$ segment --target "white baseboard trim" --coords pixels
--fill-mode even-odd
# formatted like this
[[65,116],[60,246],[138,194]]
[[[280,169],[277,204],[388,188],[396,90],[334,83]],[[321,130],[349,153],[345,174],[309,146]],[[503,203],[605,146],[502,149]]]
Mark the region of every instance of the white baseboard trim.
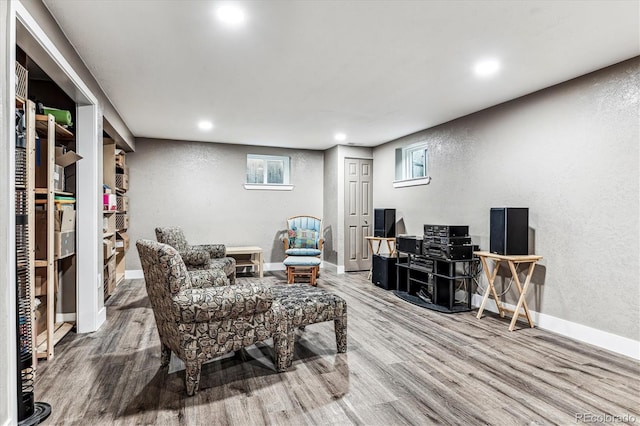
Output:
[[[531,315],[535,325],[540,328],[586,343],[620,354],[639,360],[640,360],[640,342],[632,339],[617,335],[580,324],[545,314],[530,310]],[[493,299],[489,299],[484,309],[498,314],[498,309]],[[472,306],[479,307],[482,301],[482,296],[475,293],[472,297]],[[510,309],[515,309],[515,305],[503,303],[504,306]]]
[[56,323],[65,322],[76,322],[77,317],[77,313],[56,313],[55,317],[55,321]]
[[264,271],[282,271],[286,270],[285,266],[280,262],[276,263],[264,263]]
[[125,279],[143,279],[144,277],[143,270],[139,269],[141,270],[125,270]]
[[322,262],[322,263],[327,266],[324,267],[327,268],[331,270],[331,272],[335,272],[337,274],[344,274],[344,265],[337,265],[334,263],[327,262],[326,260]]
[[336,273],[337,271],[337,267],[335,264],[325,261],[322,262],[322,267],[328,271],[330,271]]

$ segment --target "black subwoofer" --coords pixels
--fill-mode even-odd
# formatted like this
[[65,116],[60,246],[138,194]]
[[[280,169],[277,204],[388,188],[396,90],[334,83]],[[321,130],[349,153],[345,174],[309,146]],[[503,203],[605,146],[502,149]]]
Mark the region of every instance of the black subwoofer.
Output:
[[381,255],[373,255],[373,260],[372,283],[387,290],[396,290],[396,264],[397,258]]
[[490,252],[503,255],[528,255],[528,208],[505,208],[491,208],[490,213]]

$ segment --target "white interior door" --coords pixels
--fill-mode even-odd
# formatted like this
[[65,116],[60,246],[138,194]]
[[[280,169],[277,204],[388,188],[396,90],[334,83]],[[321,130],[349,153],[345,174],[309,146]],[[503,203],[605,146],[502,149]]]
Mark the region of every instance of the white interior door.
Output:
[[345,271],[352,271],[369,270],[371,262],[371,255],[365,238],[371,235],[373,224],[372,197],[372,159],[365,159],[345,158],[345,184],[345,215],[345,230],[344,259]]

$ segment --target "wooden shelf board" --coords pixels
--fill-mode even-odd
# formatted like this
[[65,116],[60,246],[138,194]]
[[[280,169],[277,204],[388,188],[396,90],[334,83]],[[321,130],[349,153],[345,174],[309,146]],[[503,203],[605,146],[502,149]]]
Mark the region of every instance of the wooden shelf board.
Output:
[[[48,115],[36,115],[36,131],[45,137],[48,137]],[[74,134],[64,127],[56,123],[55,124],[55,132],[56,140],[63,140],[68,141],[74,139]]]
[[116,286],[119,285],[124,282],[125,278],[125,274],[116,274]]
[[37,267],[47,267],[48,263],[46,260],[35,260],[34,262],[34,266]]
[[54,194],[57,195],[70,196],[74,196],[74,193],[70,192],[69,192],[54,190]]
[[36,194],[42,194],[46,195],[50,193],[49,192],[48,188],[34,188],[35,195]]
[[113,232],[106,232],[108,233],[103,233],[103,238],[108,238],[113,236],[116,234]]
[[114,214],[119,212],[115,210],[103,210],[103,214]]
[[[54,327],[53,342],[54,346],[73,328],[73,324],[65,322],[55,323]],[[37,344],[37,348],[38,358],[47,358],[47,331],[45,330],[37,336],[36,340]]]

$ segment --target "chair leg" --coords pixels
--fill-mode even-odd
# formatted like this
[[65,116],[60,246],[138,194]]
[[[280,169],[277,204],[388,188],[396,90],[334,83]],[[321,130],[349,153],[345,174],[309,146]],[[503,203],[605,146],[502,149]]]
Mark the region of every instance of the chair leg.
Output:
[[277,372],[284,372],[292,365],[295,336],[294,330],[287,328],[287,331],[282,331],[284,332],[274,334],[273,340],[274,344],[274,363]]
[[171,354],[171,350],[167,346],[162,343],[161,344],[161,366],[164,367],[168,366],[170,362]]
[[197,361],[191,361],[185,362],[185,378],[187,395],[192,396],[198,391],[200,377],[201,367],[201,362],[196,360]]
[[342,315],[337,316],[334,320],[334,325],[336,338],[337,352],[341,353],[345,353],[347,350],[347,317],[346,306]]
[[289,284],[293,284],[294,282],[294,278],[293,269],[295,269],[291,266],[287,266],[287,283]]
[[310,281],[310,285],[313,286],[317,286],[316,281],[318,270],[319,269],[317,266],[313,266],[312,268],[311,266]]

